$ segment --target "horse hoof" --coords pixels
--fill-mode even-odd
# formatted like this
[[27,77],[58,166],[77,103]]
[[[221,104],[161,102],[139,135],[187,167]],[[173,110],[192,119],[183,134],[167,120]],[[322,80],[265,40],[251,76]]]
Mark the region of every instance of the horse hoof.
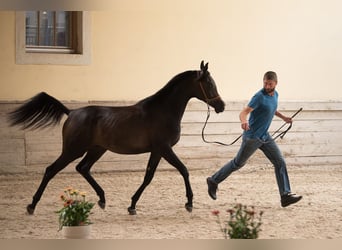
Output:
[[136,215],[136,209],[129,207],[128,206],[128,211],[130,215]]
[[98,204],[101,209],[105,209],[105,202],[99,201],[98,200]]
[[27,214],[31,215],[35,214],[34,213],[35,208],[33,207],[32,206],[31,204],[26,207],[27,211]]
[[191,213],[193,209],[192,205],[186,204],[185,203],[185,207],[187,211]]

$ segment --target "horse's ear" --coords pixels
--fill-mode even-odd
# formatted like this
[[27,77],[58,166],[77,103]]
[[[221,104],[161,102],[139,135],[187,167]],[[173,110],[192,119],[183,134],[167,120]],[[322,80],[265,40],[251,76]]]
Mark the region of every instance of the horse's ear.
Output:
[[202,72],[206,72],[208,69],[208,64],[207,62],[204,66],[204,62],[202,59],[201,63],[200,68]]
[[200,69],[203,70],[204,66],[204,61],[202,60],[200,64]]

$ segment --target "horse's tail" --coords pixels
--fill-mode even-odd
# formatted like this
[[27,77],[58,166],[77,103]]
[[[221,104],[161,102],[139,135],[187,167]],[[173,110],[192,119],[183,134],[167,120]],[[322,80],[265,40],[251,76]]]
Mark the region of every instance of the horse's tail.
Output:
[[49,95],[44,92],[41,92],[29,100],[21,106],[8,114],[9,121],[11,126],[17,125],[21,125],[23,129],[29,128],[34,129],[46,127],[51,125],[55,125],[59,123],[61,119],[64,114],[68,115],[71,111],[61,103],[61,102]]

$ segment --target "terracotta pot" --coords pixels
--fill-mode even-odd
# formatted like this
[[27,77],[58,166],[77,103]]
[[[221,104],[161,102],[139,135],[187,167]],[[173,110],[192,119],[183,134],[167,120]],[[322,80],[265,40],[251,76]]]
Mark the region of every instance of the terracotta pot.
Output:
[[68,239],[86,239],[90,238],[91,226],[92,225],[85,225],[83,226],[63,226],[62,231],[64,237]]

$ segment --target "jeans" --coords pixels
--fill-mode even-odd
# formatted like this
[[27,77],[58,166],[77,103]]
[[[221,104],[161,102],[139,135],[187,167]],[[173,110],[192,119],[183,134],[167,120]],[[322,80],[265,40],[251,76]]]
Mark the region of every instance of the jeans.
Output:
[[276,179],[280,195],[287,194],[291,192],[290,184],[285,161],[277,145],[270,135],[268,134],[265,140],[254,138],[243,137],[243,141],[239,150],[235,158],[226,164],[211,177],[213,182],[218,184],[224,180],[233,172],[239,169],[244,166],[249,158],[254,154],[257,149],[260,149],[270,161],[274,167]]

